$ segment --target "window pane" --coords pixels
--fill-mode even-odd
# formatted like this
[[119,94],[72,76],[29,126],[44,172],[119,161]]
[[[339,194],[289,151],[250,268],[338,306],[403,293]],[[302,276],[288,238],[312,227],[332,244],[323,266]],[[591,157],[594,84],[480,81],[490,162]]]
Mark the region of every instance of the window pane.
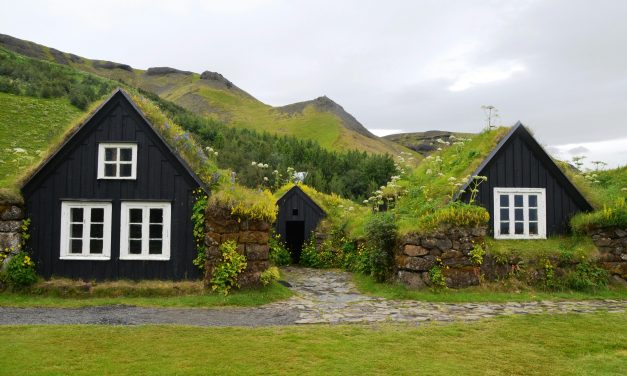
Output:
[[132,149],[130,148],[121,148],[120,151],[120,161],[131,161],[132,159]]
[[115,177],[117,176],[116,169],[116,165],[114,164],[105,164],[105,176],[110,177]]
[[161,254],[162,252],[162,240],[150,240],[149,243],[149,254]]
[[130,227],[129,238],[136,239],[141,239],[142,237],[142,225],[140,224],[131,224]]
[[115,148],[105,148],[105,161],[116,161],[117,159],[117,149]]
[[528,195],[529,199],[528,198],[529,205],[527,206],[532,207],[537,207],[537,195]]
[[505,235],[509,234],[509,222],[501,222],[500,225],[500,234]]
[[81,224],[73,224],[71,225],[70,236],[72,238],[82,238],[83,231],[83,225]]
[[500,195],[500,206],[503,207],[508,207],[509,205],[509,196],[507,195]]
[[120,164],[120,177],[130,177],[132,174],[132,168],[131,164]]
[[523,219],[523,209],[515,209],[515,220],[518,221],[522,221]]
[[92,208],[91,211],[91,221],[92,223],[97,222],[95,223],[100,223],[104,222],[104,208]]
[[103,229],[104,225],[102,224],[91,224],[91,228],[90,237],[93,238],[103,238]]
[[150,226],[149,233],[149,237],[152,238],[162,238],[162,225],[155,225],[151,224]]
[[71,208],[71,222],[83,222],[83,209],[81,208]]
[[143,210],[141,209],[130,209],[130,222],[135,223],[142,223]]
[[537,209],[529,209],[529,220],[532,221],[537,221]]
[[81,254],[82,252],[82,240],[80,239],[74,239],[70,240],[70,253],[75,254]]
[[524,223],[522,222],[515,222],[515,234],[524,234]]
[[163,223],[163,209],[150,209],[150,223]]
[[500,209],[500,219],[503,220],[509,220],[509,209]]
[[129,243],[129,253],[132,254],[141,254],[141,240],[130,240]]
[[90,239],[90,253],[93,254],[102,254],[103,250],[103,240],[96,239],[92,239],[91,241]]
[[532,235],[537,235],[538,233],[538,223],[536,222],[530,222],[529,225],[529,234]]
[[517,207],[523,207],[523,195],[514,195],[514,206]]

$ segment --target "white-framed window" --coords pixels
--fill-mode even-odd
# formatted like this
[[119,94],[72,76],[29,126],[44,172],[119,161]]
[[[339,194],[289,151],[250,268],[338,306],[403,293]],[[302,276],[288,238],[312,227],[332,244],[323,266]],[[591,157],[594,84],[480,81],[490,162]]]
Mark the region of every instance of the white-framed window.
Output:
[[112,208],[111,203],[93,202],[85,202],[63,201],[61,211],[61,232],[60,259],[69,260],[109,260],[111,252],[111,230]]
[[98,147],[98,171],[97,175],[98,179],[136,179],[137,167],[137,144],[129,143],[100,143]]
[[542,239],[546,238],[546,190],[543,188],[494,188],[494,239]]
[[121,202],[121,209],[120,254],[120,260],[169,260],[170,256],[170,237],[171,215],[171,203],[149,202]]

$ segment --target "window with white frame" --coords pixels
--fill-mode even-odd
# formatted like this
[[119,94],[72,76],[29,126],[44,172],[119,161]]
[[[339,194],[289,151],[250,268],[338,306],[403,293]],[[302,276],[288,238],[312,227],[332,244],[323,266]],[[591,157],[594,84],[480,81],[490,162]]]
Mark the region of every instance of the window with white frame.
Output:
[[137,165],[137,144],[127,143],[100,143],[98,150],[98,179],[136,179]]
[[109,260],[111,251],[111,217],[112,219],[111,203],[83,202],[62,202],[61,219],[61,234],[60,259],[77,260]]
[[546,238],[546,211],[545,188],[494,188],[494,237],[497,239],[523,239]]
[[170,256],[170,241],[171,207],[170,203],[148,202],[122,202],[121,209],[120,260],[169,260]]

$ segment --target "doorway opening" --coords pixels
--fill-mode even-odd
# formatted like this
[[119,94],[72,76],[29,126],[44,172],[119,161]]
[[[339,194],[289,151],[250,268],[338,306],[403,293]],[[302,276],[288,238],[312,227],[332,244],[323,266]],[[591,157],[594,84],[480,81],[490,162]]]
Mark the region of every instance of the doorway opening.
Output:
[[286,243],[287,247],[290,252],[292,259],[293,264],[299,264],[303,245],[305,240],[305,221],[286,221]]

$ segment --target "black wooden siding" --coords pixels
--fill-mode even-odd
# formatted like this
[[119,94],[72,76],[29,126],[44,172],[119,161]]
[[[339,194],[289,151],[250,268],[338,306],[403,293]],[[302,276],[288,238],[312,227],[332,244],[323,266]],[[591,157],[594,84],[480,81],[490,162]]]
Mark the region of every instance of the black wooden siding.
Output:
[[[287,239],[286,228],[286,221],[304,221],[305,229],[305,241],[308,240],[320,221],[325,215],[324,211],[308,196],[296,185],[277,201],[278,208],[278,212],[276,224],[276,230],[283,240]],[[293,209],[298,209],[298,215],[293,215]]]
[[[547,236],[569,233],[569,220],[576,212],[593,210],[591,206],[559,169],[550,157],[527,130],[519,123],[505,138],[501,147],[492,155],[488,157],[484,163],[475,174],[486,176],[488,180],[479,186],[479,190],[476,200],[479,204],[487,208],[490,214],[489,230],[493,232],[493,218],[494,208],[493,193],[495,187],[536,188],[546,188],[546,224]],[[470,194],[468,188],[465,193],[461,195],[461,200],[468,202]]]
[[[122,92],[118,92],[98,111],[26,185],[23,190],[26,198],[27,215],[32,219],[30,243],[40,274],[46,278],[53,276],[102,280],[126,278],[131,279],[186,279],[199,277],[198,269],[192,262],[196,255],[192,234],[191,209],[193,202],[192,191],[200,186],[197,181],[138,113]],[[72,260],[60,260],[61,202],[65,200],[99,200],[112,202],[111,259],[106,261]],[[129,200],[171,202],[171,252],[169,261],[145,261],[119,260],[120,230],[120,202]],[[137,180],[97,180],[98,146],[99,142],[137,142]]]

